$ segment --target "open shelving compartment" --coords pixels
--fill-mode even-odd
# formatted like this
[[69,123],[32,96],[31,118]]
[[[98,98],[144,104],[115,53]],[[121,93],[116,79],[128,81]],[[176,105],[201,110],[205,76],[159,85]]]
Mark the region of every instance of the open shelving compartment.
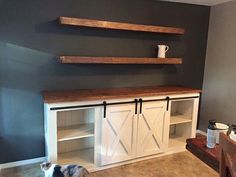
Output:
[[57,160],[60,165],[68,164],[78,164],[85,167],[89,168],[94,166],[94,122],[95,112],[94,108],[84,108],[82,109],[65,111],[61,111],[57,113],[57,140],[58,156]]
[[185,147],[186,143],[186,139],[191,137],[192,135],[193,119],[194,99],[182,99],[178,100],[172,100],[171,103],[170,119],[169,136],[169,142],[168,147],[171,148],[181,147]]

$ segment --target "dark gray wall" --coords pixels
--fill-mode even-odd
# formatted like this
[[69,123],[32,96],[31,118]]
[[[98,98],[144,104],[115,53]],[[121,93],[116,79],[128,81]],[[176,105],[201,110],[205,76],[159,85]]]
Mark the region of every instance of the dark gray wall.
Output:
[[[43,103],[40,91],[44,90],[65,89],[96,88],[177,84],[198,88],[202,87],[206,43],[208,27],[209,7],[162,2],[151,0],[72,0],[68,1],[62,0],[2,0],[0,4],[0,82],[1,86],[0,101],[0,153],[0,163],[39,157],[44,156]],[[183,57],[183,65],[176,66],[140,65],[127,66],[123,65],[62,65],[56,62],[56,56],[60,54],[69,55],[110,56],[121,56],[156,57],[156,44],[166,44],[170,45],[169,57]],[[57,24],[55,20],[58,16],[67,16],[125,22],[182,27],[186,29],[186,34],[182,36],[174,36],[146,33],[122,31],[103,30],[61,26]]]
[[204,131],[206,131],[209,119],[215,119],[220,122],[234,124],[236,124],[235,112],[236,102],[236,60],[235,55],[236,37],[235,33],[236,25],[236,1],[230,2],[212,7],[211,12],[208,41],[206,63],[205,69],[202,99],[202,103],[200,117],[199,128]]

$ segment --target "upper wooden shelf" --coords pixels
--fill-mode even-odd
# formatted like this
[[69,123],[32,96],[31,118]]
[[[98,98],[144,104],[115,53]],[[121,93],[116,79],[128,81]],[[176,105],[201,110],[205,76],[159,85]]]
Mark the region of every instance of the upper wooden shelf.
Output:
[[161,26],[147,25],[133,24],[127,23],[113,22],[97,20],[83,19],[79,18],[63,17],[59,17],[59,23],[65,25],[69,25],[86,27],[99,28],[108,29],[123,30],[134,31],[151,32],[156,33],[175,34],[184,34],[185,30],[182,28],[167,27]]
[[91,57],[73,56],[60,56],[59,58],[59,62],[66,64],[73,64],[71,63],[78,64],[182,64],[182,59],[180,58],[137,58],[119,57]]

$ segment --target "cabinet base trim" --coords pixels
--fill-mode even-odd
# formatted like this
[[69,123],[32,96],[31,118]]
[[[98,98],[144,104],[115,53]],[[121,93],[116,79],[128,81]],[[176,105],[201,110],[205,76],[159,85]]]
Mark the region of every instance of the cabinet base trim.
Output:
[[187,151],[185,147],[180,147],[182,148],[179,148],[175,150],[167,151],[168,152],[158,154],[145,157],[143,157],[135,159],[122,162],[110,165],[103,166],[99,167],[94,167],[94,169],[91,168],[87,170],[90,172],[93,172],[107,169],[120,166],[134,163],[139,162],[145,160],[147,160],[160,157],[173,154],[176,153],[183,152]]

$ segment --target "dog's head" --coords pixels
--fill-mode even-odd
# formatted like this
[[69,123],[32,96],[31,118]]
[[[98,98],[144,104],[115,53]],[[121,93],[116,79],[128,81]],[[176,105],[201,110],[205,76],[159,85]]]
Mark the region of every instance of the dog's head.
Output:
[[52,163],[50,162],[45,162],[41,164],[40,165],[40,166],[43,172],[44,170],[44,172],[47,171],[52,165]]

